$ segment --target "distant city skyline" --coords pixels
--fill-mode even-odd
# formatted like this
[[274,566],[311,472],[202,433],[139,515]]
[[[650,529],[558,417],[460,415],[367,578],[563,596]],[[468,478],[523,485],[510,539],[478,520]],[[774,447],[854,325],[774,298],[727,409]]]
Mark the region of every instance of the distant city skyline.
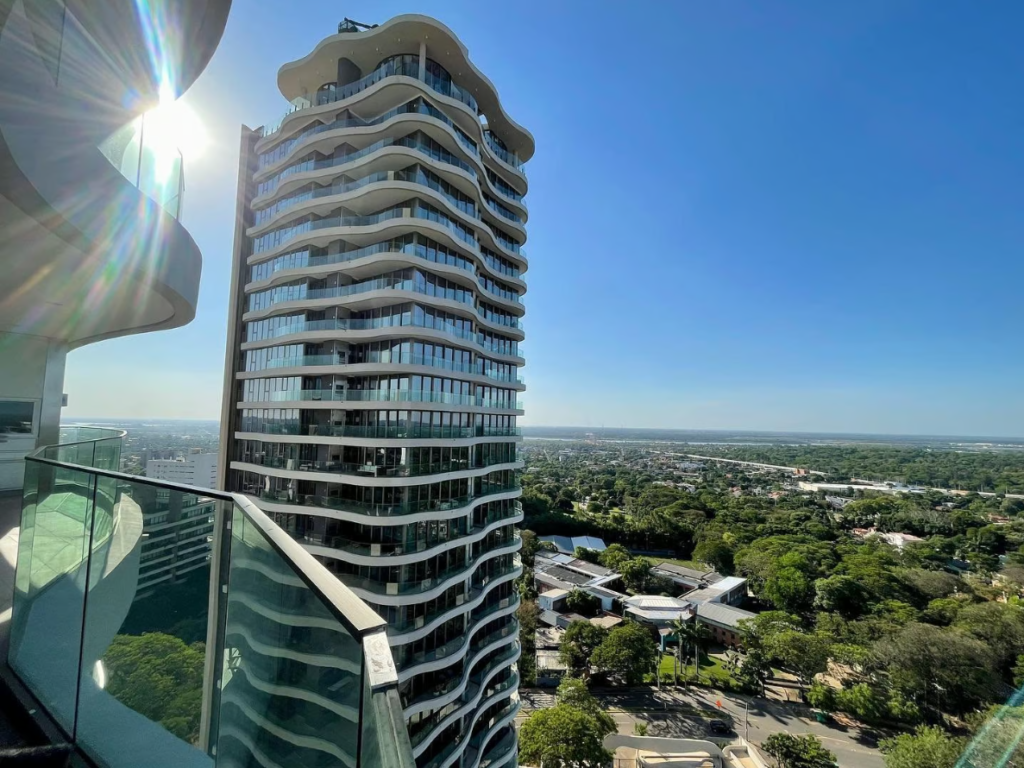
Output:
[[[1016,295],[1023,276],[1024,148],[1015,130],[1024,118],[1022,102],[1007,97],[1024,76],[1024,54],[1015,43],[1024,7],[1007,2],[981,8],[966,3],[878,2],[839,6],[793,1],[771,7],[652,4],[630,9],[644,19],[615,45],[614,66],[596,70],[579,65],[595,56],[594,43],[622,24],[619,5],[524,3],[501,9],[470,2],[308,2],[302,14],[280,14],[276,6],[240,0],[232,10],[224,40],[207,70],[183,100],[204,123],[209,138],[202,155],[187,158],[183,221],[204,252],[204,271],[196,320],[185,328],[97,344],[68,355],[65,418],[219,418],[230,262],[239,124],[274,123],[287,105],[274,86],[279,63],[303,55],[346,15],[373,23],[407,11],[433,14],[450,26],[498,86],[503,105],[535,133],[538,151],[530,166],[530,280],[524,425],[625,426],[901,434],[1024,435],[1023,358],[1017,353],[1024,310]],[[253,44],[274,29],[275,55],[252,56]],[[505,45],[500,29],[515,29],[517,45]],[[612,148],[630,162],[610,162]]]

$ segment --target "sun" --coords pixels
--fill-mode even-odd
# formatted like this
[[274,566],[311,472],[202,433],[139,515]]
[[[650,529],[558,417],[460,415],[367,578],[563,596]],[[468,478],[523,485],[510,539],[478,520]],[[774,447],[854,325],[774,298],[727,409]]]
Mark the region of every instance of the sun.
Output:
[[166,85],[160,87],[159,105],[144,115],[145,144],[151,146],[161,154],[166,153],[170,155],[180,152],[184,161],[189,162],[201,157],[209,142],[207,133],[201,120],[191,108],[180,100],[175,100],[172,89]]

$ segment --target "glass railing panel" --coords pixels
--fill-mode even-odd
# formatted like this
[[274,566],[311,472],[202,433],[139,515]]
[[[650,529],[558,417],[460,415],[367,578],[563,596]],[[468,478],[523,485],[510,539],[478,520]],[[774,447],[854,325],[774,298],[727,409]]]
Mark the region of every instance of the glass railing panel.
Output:
[[[77,747],[99,765],[128,767],[143,764],[151,766],[213,765],[201,743],[204,672],[210,615],[208,605],[210,566],[177,575],[175,566],[196,557],[195,542],[151,535],[148,531],[178,517],[191,503],[189,492],[159,484],[96,473],[95,515],[84,623],[76,741]],[[141,553],[165,555],[166,579],[145,582],[140,574]]]
[[[246,498],[201,489],[218,544],[215,549],[203,531],[181,537],[160,535],[177,514],[193,506],[196,490],[99,469],[58,464],[42,455],[61,452],[56,446],[28,457],[10,648],[8,662],[83,758],[109,768],[275,764],[284,766],[323,765],[413,767],[411,749],[397,702],[397,678],[381,619]],[[173,579],[139,575],[141,562],[174,562],[179,553],[191,570]],[[98,465],[115,462],[120,447],[99,439],[90,456]],[[64,456],[86,454],[77,446],[65,446]]]
[[[264,730],[288,733],[287,742],[296,744],[296,757],[313,758],[328,764],[356,766],[360,712],[362,653],[360,639],[338,619],[303,580],[293,564],[277,550],[264,531],[237,505],[232,512],[228,600],[220,698],[218,755],[242,755]],[[313,627],[323,630],[312,634]]]
[[100,151],[108,160],[130,183],[163,208],[176,219],[180,218],[184,186],[183,161],[180,151],[168,143],[165,130],[151,131],[150,137],[146,136],[146,117],[142,116],[127,124],[113,134],[99,146]]
[[75,728],[83,618],[88,572],[87,554],[91,546],[95,478],[86,471],[78,471],[27,461],[26,466],[8,661],[11,667],[65,732],[73,733]]

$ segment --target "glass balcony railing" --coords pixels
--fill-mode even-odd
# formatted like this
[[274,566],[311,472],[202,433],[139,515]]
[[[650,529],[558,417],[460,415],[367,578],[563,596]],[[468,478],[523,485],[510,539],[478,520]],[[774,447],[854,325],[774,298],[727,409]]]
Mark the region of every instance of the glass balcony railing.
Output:
[[358,476],[381,477],[410,477],[480,469],[517,462],[517,458],[513,456],[505,460],[493,460],[488,463],[472,465],[467,461],[444,461],[408,464],[393,466],[327,461],[311,461],[258,454],[259,455],[244,455],[238,460],[245,462],[267,467],[299,471],[325,472]]
[[377,439],[452,439],[482,437],[521,437],[521,427],[490,427],[430,425],[414,424],[389,426],[379,425],[307,424],[255,420],[243,418],[239,431],[266,434],[372,438]]
[[411,537],[404,541],[377,543],[355,541],[346,536],[305,535],[302,540],[307,543],[329,547],[333,549],[352,554],[377,557],[389,557],[400,555],[422,553],[435,548],[441,549],[447,545],[463,545],[467,544],[466,538],[482,532],[492,525],[507,521],[513,521],[522,516],[513,510],[503,514],[488,515],[483,519],[474,523],[470,528],[459,536],[452,530],[453,538],[445,541],[428,540],[424,537]]
[[460,509],[471,505],[474,501],[496,494],[520,491],[522,486],[516,483],[505,485],[494,485],[483,489],[480,493],[442,500],[435,499],[423,501],[390,503],[371,503],[318,494],[299,494],[289,491],[281,491],[262,489],[256,490],[253,495],[265,500],[282,503],[342,510],[364,515],[380,517],[391,517],[431,511],[443,511]]
[[308,249],[298,251],[261,263],[252,265],[250,278],[252,282],[264,280],[283,270],[289,270],[345,263],[381,253],[391,253],[415,256],[429,262],[455,267],[471,274],[476,274],[476,265],[471,261],[456,254],[420,243],[410,243],[397,239],[393,239],[361,248],[336,254],[321,255],[311,255]]
[[282,368],[342,365],[404,365],[428,367],[443,370],[482,376],[495,381],[511,384],[523,385],[523,379],[511,373],[485,368],[477,362],[469,363],[459,363],[439,357],[410,354],[381,355],[374,359],[354,360],[341,358],[338,353],[274,358],[263,361],[258,367],[246,369],[253,371]]
[[367,319],[349,319],[341,318],[311,321],[300,320],[274,328],[254,340],[277,338],[306,332],[327,331],[357,331],[393,328],[399,331],[404,328],[420,328],[437,331],[459,338],[473,341],[486,351],[503,355],[521,357],[518,342],[507,340],[490,340],[482,333],[478,333],[470,329],[436,320],[432,323],[411,321],[407,322],[397,316],[386,316],[381,318]]
[[146,135],[146,116],[143,115],[128,123],[112,135],[99,146],[100,151],[117,170],[132,184],[176,219],[180,219],[184,190],[183,158],[179,150],[167,142],[166,130],[159,130]]
[[[27,458],[8,655],[9,666],[83,762],[112,768],[256,765],[268,759],[282,768],[327,764],[363,768],[415,768],[383,621],[245,496],[159,482],[115,472],[120,450],[120,432],[79,428],[62,436],[72,442],[40,449]],[[205,564],[182,579],[141,586],[140,560],[150,524],[188,508],[198,494],[211,500],[215,529]],[[195,543],[187,540],[179,557],[195,558]]]
[[258,402],[290,402],[313,401],[358,402],[421,402],[503,409],[523,409],[522,401],[501,402],[474,395],[466,395],[432,391],[410,390],[353,390],[308,389],[304,390],[278,391],[270,393],[266,399],[257,401],[243,401],[243,403]]
[[[343,100],[353,96],[389,77],[402,76],[420,79],[418,62],[413,62],[404,57],[397,60],[391,60],[361,79],[354,82],[317,93],[315,102],[318,106]],[[476,113],[478,109],[475,98],[468,92],[449,80],[428,72],[422,80],[433,90],[441,94],[455,99],[463,103]],[[263,138],[273,135],[279,130],[285,118],[297,110],[313,106],[307,99],[296,104],[276,123],[263,128],[262,133]]]

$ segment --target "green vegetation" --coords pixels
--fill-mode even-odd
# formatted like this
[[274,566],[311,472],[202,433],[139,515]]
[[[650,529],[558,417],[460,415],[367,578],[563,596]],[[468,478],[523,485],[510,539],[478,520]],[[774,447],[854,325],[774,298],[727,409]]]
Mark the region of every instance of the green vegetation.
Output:
[[768,737],[763,744],[763,750],[777,761],[781,768],[834,768],[837,764],[835,755],[824,747],[819,739],[813,735],[795,736],[785,733],[776,733]]
[[[937,726],[943,733],[1005,699],[1008,688],[1024,681],[1024,501],[996,495],[874,494],[859,491],[844,504],[796,489],[794,478],[783,472],[709,462],[703,469],[680,471],[677,459],[640,447],[573,444],[571,454],[531,450],[523,479],[525,527],[540,534],[595,535],[610,545],[596,559],[623,574],[627,591],[677,594],[675,587],[651,575],[650,565],[664,559],[746,577],[751,596],[745,607],[760,614],[742,629],[747,652],[723,663],[700,662],[702,677],[721,687],[737,686],[757,694],[777,669],[793,675],[803,684],[809,702],[823,710],[845,712],[870,725]],[[1010,452],[970,453],[936,450],[837,446],[701,447],[701,453],[820,469],[843,481],[857,477],[934,485],[1024,489],[1024,454]],[[577,634],[563,649],[577,675],[629,680],[611,669],[612,651],[597,652],[607,637],[600,630],[569,627]],[[661,659],[660,669],[669,676],[694,663],[694,645],[685,636],[679,657]],[[894,546],[877,537],[863,537],[865,527],[920,537]],[[671,552],[673,557],[637,556],[638,552]]]
[[973,452],[890,446],[835,446],[773,445],[769,446],[702,446],[698,453],[730,459],[804,468],[827,473],[828,482],[845,482],[853,479],[903,482],[909,485],[1010,493],[1024,493],[1024,455],[1018,451],[977,451]]
[[541,766],[547,768],[602,768],[612,763],[612,754],[603,747],[603,738],[616,730],[613,721],[599,706],[582,681],[570,677],[563,680],[558,689],[554,707],[533,712],[520,728],[519,737],[520,763]]
[[159,723],[176,736],[193,744],[198,740],[199,732],[205,647],[203,643],[186,644],[179,638],[160,633],[149,633],[138,636],[117,635],[108,649],[103,660],[109,676],[106,690],[119,701],[152,721]]

